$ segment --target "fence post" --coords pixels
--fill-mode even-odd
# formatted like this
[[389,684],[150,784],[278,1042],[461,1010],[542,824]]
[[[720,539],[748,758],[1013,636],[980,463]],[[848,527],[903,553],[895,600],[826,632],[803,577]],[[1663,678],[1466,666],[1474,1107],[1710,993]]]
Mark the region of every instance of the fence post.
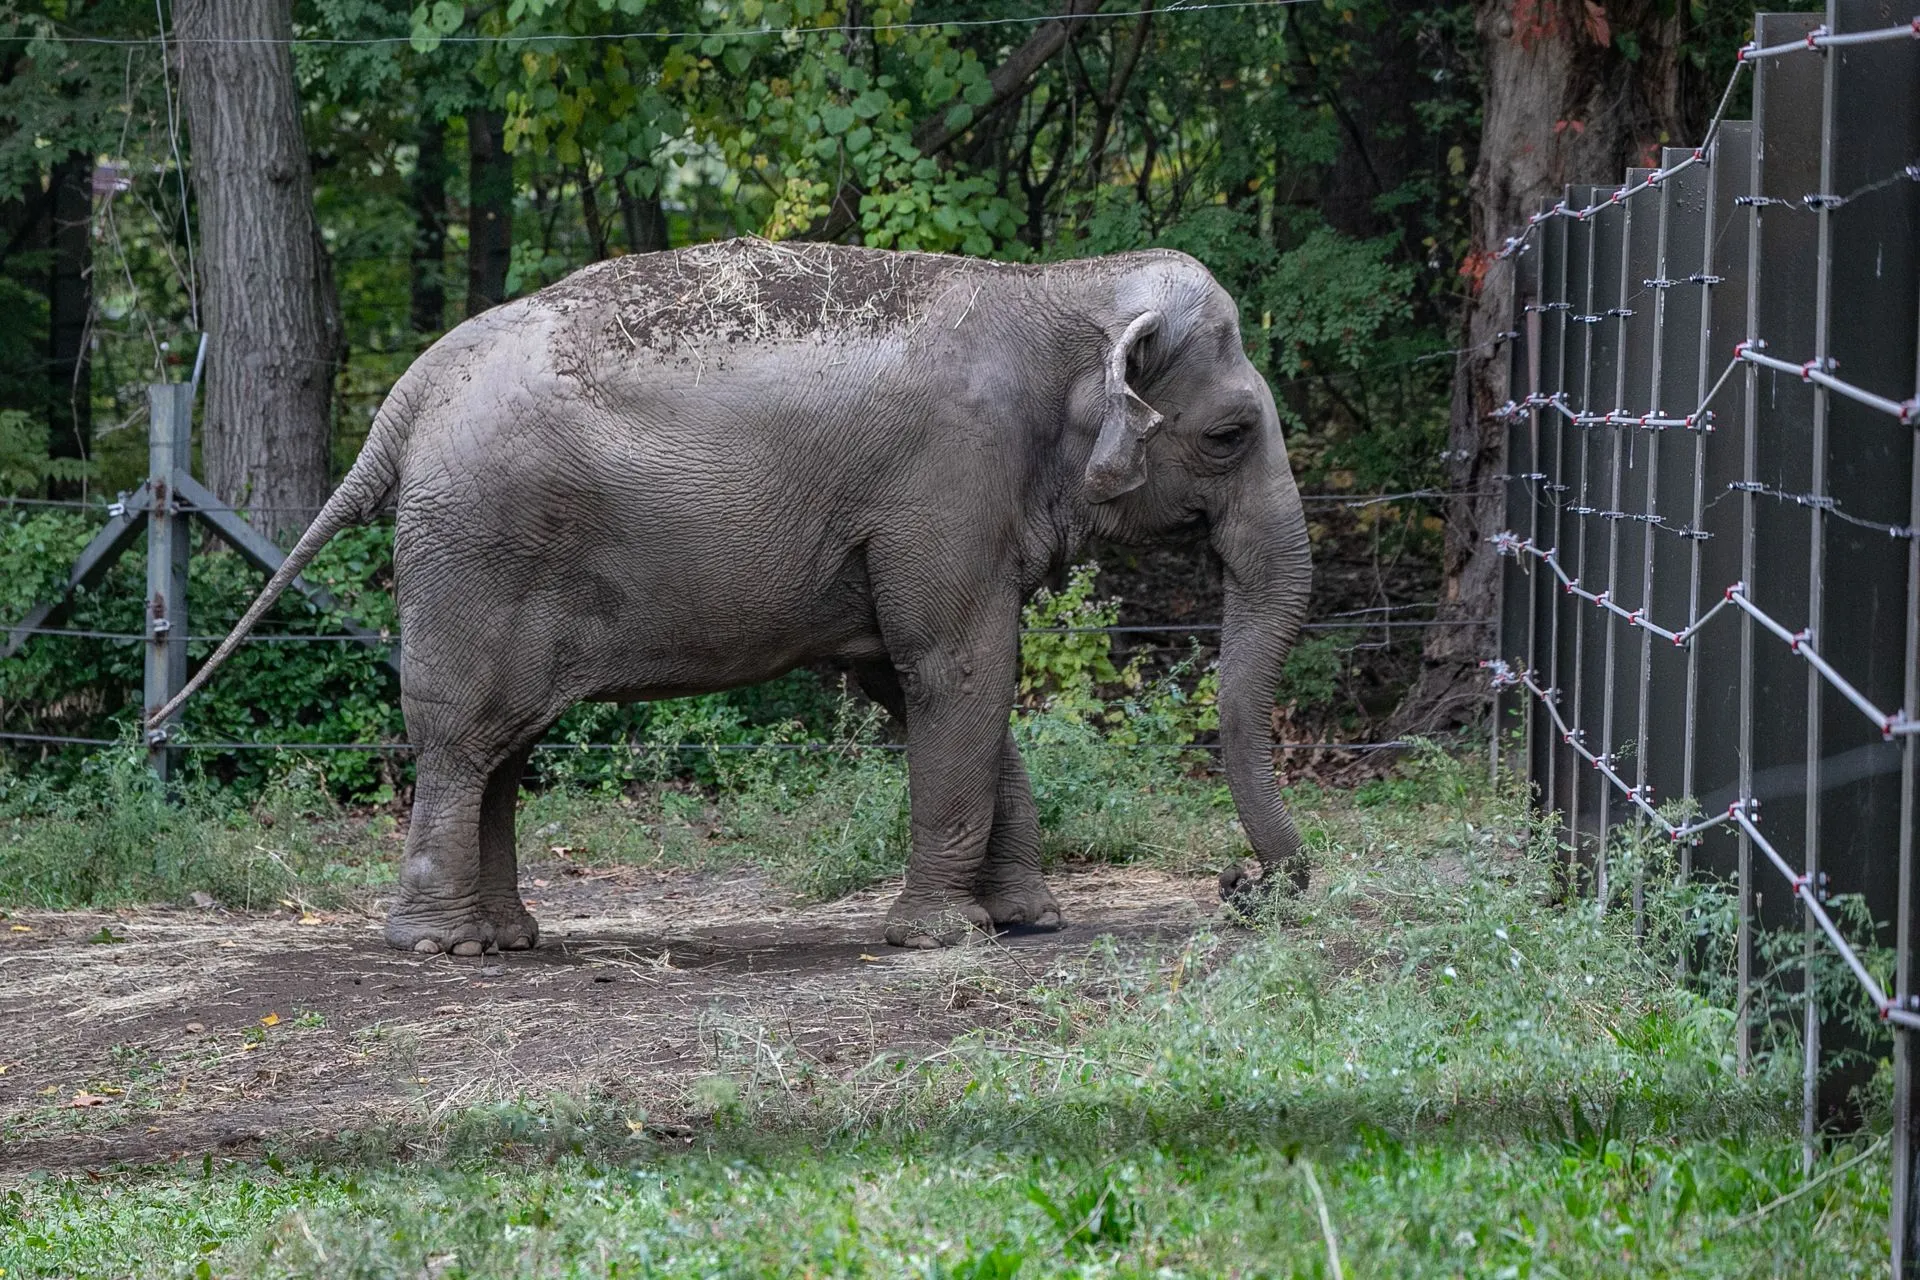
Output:
[[[1920,1034],[1900,1027],[1895,1032],[1894,1112],[1891,1232],[1895,1280],[1913,1280],[1920,1275],[1920,1061]],[[1914,954],[1920,943],[1920,904],[1915,883],[1920,823],[1920,735],[1908,734],[1902,744],[1896,926],[1896,979],[1893,996],[1908,1010],[1916,1009]],[[1920,714],[1920,537],[1909,538],[1903,704],[1909,715]],[[1920,447],[1917,443],[1910,466],[1909,527],[1920,531]],[[1916,367],[1914,394],[1920,399],[1920,370]]]
[[[148,552],[146,596],[144,611],[145,652],[143,705],[148,716],[173,697],[186,682],[188,625],[187,596],[190,541],[189,517],[176,501],[174,475],[191,469],[190,439],[193,387],[191,383],[150,384],[149,479],[151,502],[147,522]],[[165,724],[147,731],[149,765],[163,782],[172,782],[179,751],[167,744],[169,733],[177,723],[177,715]]]

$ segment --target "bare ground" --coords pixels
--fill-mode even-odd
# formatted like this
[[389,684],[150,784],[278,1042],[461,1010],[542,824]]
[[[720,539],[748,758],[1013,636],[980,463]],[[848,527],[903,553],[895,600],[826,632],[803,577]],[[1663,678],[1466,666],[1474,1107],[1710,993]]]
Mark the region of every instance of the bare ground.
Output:
[[247,1151],[386,1122],[430,1121],[460,1107],[517,1096],[611,1094],[631,1103],[660,1135],[684,1133],[690,1086],[701,1077],[750,1065],[780,1081],[844,1077],[886,1054],[924,1055],[975,1029],[1009,1027],[1033,1011],[1022,992],[1095,980],[1089,961],[1102,938],[1129,952],[1173,950],[1216,915],[1213,880],[1104,867],[1055,875],[1054,886],[1071,923],[1058,933],[1016,932],[948,952],[906,952],[880,945],[880,921],[897,883],[828,904],[800,904],[754,875],[621,869],[592,873],[569,864],[528,870],[522,886],[546,932],[537,952],[467,958],[397,953],[379,940],[378,902],[365,913],[234,913],[223,909],[11,914],[0,927],[0,1182],[40,1169],[69,1169]]

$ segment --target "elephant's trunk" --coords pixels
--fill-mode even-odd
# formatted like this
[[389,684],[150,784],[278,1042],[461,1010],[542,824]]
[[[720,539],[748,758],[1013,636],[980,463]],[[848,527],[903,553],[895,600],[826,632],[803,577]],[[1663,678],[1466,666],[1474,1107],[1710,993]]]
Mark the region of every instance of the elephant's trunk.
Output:
[[[1230,518],[1215,531],[1214,544],[1225,567],[1225,603],[1219,700],[1220,730],[1230,791],[1246,836],[1262,866],[1265,886],[1280,889],[1284,875],[1295,892],[1306,887],[1308,872],[1299,834],[1283,803],[1273,767],[1272,710],[1283,666],[1305,617],[1311,577],[1306,523],[1289,479],[1280,511],[1261,519]],[[1239,888],[1240,874],[1235,867],[1222,875],[1222,889],[1230,894]]]

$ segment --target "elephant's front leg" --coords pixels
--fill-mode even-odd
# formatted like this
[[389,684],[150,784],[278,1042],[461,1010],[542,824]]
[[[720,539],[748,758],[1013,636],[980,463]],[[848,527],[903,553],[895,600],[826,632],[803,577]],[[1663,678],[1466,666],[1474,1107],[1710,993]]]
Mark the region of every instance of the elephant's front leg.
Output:
[[929,947],[958,944],[970,928],[991,929],[993,918],[976,896],[994,827],[1007,718],[1012,706],[1017,659],[1017,628],[1010,622],[955,639],[930,641],[905,660],[896,659],[906,700],[912,845],[906,886],[888,913],[885,938],[890,945]]
[[994,824],[987,852],[976,880],[975,896],[995,925],[1030,925],[1055,929],[1063,923],[1063,912],[1042,876],[1039,820],[1031,786],[1019,749],[1009,727],[1003,735],[998,774]]

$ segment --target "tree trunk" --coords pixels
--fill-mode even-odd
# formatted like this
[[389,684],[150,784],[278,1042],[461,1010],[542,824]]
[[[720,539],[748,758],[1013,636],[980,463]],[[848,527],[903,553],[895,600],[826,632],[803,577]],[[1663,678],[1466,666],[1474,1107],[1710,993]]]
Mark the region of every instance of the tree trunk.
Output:
[[596,187],[588,164],[583,161],[576,169],[576,183],[579,191],[582,213],[593,261],[602,261],[611,256],[607,229],[600,209]]
[[[53,169],[50,186],[52,262],[46,291],[49,305],[47,374],[48,384],[49,454],[56,458],[88,459],[91,451],[91,407],[89,322],[91,309],[91,235],[93,155],[75,151]],[[52,485],[53,496],[72,496],[64,485]]]
[[664,250],[671,247],[664,209],[657,188],[653,194],[645,196],[633,195],[623,179],[616,186],[625,235],[631,254]]
[[410,319],[414,331],[426,333],[437,332],[445,326],[446,290],[445,268],[446,212],[446,191],[449,169],[445,143],[446,122],[429,117],[421,121],[418,144],[418,161],[409,182],[409,195],[415,220],[414,244],[411,259]]
[[[1471,292],[1464,310],[1453,391],[1447,471],[1448,489],[1467,495],[1448,500],[1440,621],[1460,623],[1497,616],[1500,605],[1500,560],[1488,542],[1504,521],[1505,430],[1488,415],[1509,398],[1507,349],[1498,336],[1511,328],[1516,259],[1495,261],[1498,248],[1544,201],[1572,182],[1618,183],[1629,165],[1656,163],[1662,143],[1678,144],[1684,133],[1679,91],[1680,20],[1662,14],[1660,0],[1601,5],[1591,0],[1477,0],[1476,23],[1485,61],[1483,132],[1471,185],[1471,251],[1460,270]],[[1491,627],[1459,625],[1430,628],[1420,675],[1392,718],[1395,733],[1442,730],[1475,718],[1487,701],[1479,660],[1493,655]],[[1637,56],[1629,60],[1616,37],[1626,32],[1637,40]]]
[[299,533],[330,489],[330,406],[343,337],[337,298],[313,209],[312,181],[290,54],[291,0],[178,0],[174,13],[186,119],[191,140],[204,326],[208,335],[203,454],[208,485],[225,501],[254,508],[254,522],[277,539]]
[[468,113],[469,181],[469,241],[467,315],[472,316],[504,301],[511,259],[513,186],[512,159],[504,147],[505,115],[496,109],[475,107]]

